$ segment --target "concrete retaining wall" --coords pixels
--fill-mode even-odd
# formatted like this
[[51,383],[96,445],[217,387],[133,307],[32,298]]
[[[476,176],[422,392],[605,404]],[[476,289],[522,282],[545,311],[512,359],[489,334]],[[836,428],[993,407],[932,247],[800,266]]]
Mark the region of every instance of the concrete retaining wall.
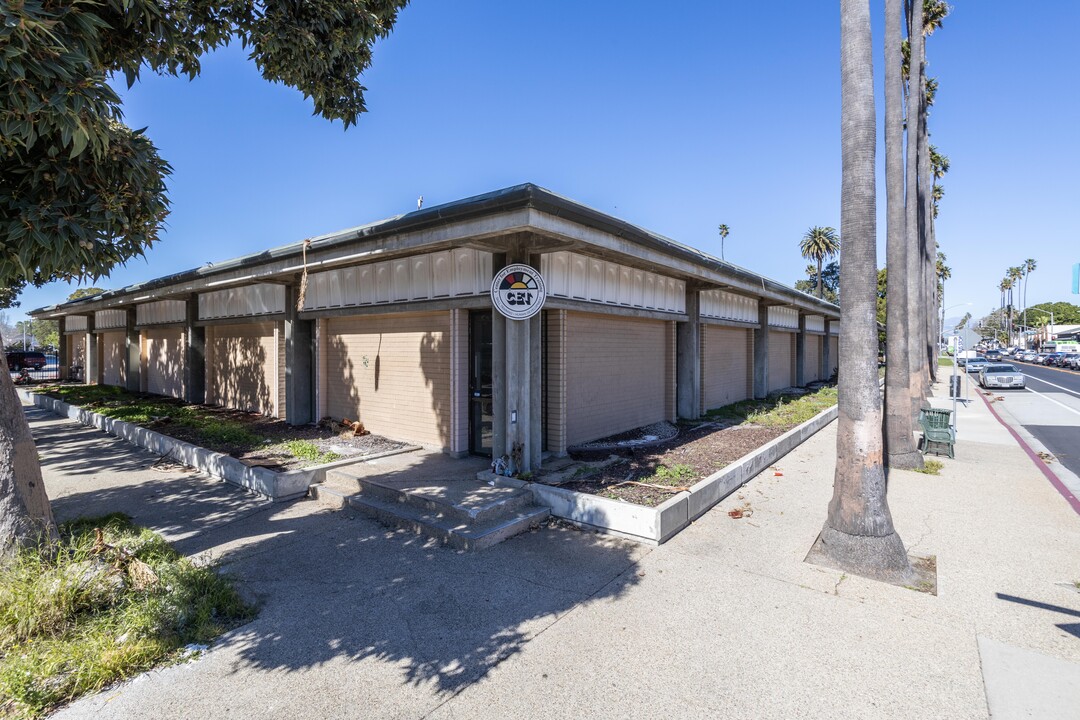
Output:
[[150,451],[244,488],[277,502],[290,500],[305,496],[310,485],[325,481],[326,472],[334,468],[389,455],[418,450],[419,446],[412,446],[384,453],[349,459],[298,470],[278,472],[261,467],[252,467],[228,455],[208,450],[128,422],[117,420],[40,394],[18,389],[22,398],[56,414],[99,429]]
[[549,507],[554,516],[603,532],[657,545],[668,540],[730,494],[834,420],[839,412],[836,405],[821,412],[813,418],[697,483],[687,492],[681,492],[655,508],[646,507],[538,483],[528,483],[529,488],[538,502]]

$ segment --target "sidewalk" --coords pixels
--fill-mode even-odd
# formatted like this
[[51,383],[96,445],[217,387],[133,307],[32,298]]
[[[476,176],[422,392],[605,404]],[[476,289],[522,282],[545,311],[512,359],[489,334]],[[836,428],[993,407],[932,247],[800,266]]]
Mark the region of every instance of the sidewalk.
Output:
[[[225,636],[199,660],[150,674],[77,703],[56,715],[63,718],[344,717],[391,718],[611,717],[900,718],[1070,717],[1080,703],[1080,518],[978,399],[960,410],[957,452],[938,477],[898,471],[890,474],[890,507],[909,552],[938,558],[938,597],[848,576],[802,562],[824,520],[832,485],[835,422],[778,463],[779,476],[768,470],[659,549],[564,529],[544,529],[476,554],[458,554],[309,501],[269,506],[226,485],[180,471],[149,471],[156,458],[96,431],[29,409],[57,516],[121,510],[177,539],[181,551],[218,558],[264,606],[257,620]],[[726,513],[739,506],[754,512],[737,521]]]

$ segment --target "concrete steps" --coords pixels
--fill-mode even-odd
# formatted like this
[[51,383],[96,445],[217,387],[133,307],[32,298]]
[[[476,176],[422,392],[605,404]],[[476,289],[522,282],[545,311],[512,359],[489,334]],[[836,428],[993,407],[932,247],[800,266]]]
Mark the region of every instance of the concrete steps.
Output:
[[351,509],[373,518],[384,524],[427,536],[456,549],[467,550],[483,549],[540,524],[549,517],[549,509],[534,504],[532,493],[527,489],[491,486],[473,479],[449,480],[442,482],[403,481],[372,477],[346,467],[328,472],[326,482],[311,487],[310,492],[318,501],[334,507]]

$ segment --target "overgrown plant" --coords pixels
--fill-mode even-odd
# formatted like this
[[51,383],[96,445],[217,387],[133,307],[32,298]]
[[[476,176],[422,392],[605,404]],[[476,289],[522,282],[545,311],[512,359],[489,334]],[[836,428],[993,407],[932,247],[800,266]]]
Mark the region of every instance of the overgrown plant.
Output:
[[256,611],[242,600],[230,581],[210,566],[199,566],[175,552],[158,534],[136,526],[124,515],[114,514],[100,518],[83,519],[60,526],[60,542],[54,545],[20,549],[0,572],[0,698],[0,716],[37,718],[59,705],[156,666],[178,659],[188,644],[207,644],[225,631],[250,620]]

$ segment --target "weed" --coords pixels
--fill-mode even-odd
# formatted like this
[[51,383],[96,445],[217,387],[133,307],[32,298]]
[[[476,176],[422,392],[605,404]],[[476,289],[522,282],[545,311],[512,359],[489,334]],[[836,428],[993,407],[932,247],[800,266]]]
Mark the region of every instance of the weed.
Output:
[[320,450],[317,445],[307,440],[298,439],[289,441],[283,443],[284,447],[293,455],[297,458],[306,462],[317,465],[329,463],[341,459],[341,455],[329,451],[325,452]]
[[[155,666],[178,659],[180,649],[191,643],[205,644],[227,630],[253,618],[255,609],[246,605],[227,579],[218,575],[212,567],[198,567],[174,551],[159,535],[133,525],[126,516],[117,514],[64,524],[59,544],[22,550],[0,572],[0,695],[9,700],[0,706],[0,715],[29,718],[40,717],[58,705]],[[151,569],[154,583],[139,583],[130,571],[137,561]],[[101,528],[101,543],[95,536],[95,528]]]
[[696,479],[698,475],[691,466],[683,464],[678,464],[671,467],[663,465],[658,466],[649,481],[658,484],[663,484],[681,486]]
[[837,394],[835,386],[826,386],[815,392],[796,397],[782,394],[775,394],[763,399],[745,400],[707,412],[708,418],[730,420],[737,423],[748,422],[759,425],[786,428],[794,427],[812,418],[823,410],[836,404]]
[[920,469],[915,469],[915,472],[930,475],[939,475],[944,466],[944,463],[940,461],[932,459],[926,459],[924,462],[924,467]]

